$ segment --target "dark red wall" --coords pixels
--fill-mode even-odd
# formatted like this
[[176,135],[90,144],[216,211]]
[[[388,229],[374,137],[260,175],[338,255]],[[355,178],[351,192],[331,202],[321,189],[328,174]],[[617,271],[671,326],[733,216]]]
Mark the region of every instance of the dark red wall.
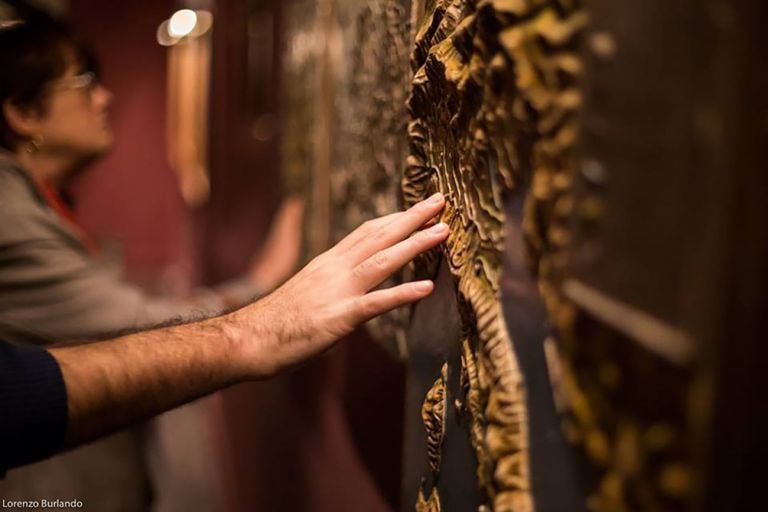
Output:
[[71,0],[73,23],[95,48],[102,58],[103,84],[114,93],[113,116],[116,140],[113,152],[79,180],[74,189],[78,204],[78,213],[85,227],[97,235],[116,239],[123,247],[129,275],[153,287],[163,287],[160,276],[179,282],[191,276],[193,268],[191,253],[191,216],[179,194],[175,175],[167,163],[165,145],[166,49],[157,44],[155,36],[158,25],[172,13],[175,3],[169,0],[126,2],[106,2],[99,0]]

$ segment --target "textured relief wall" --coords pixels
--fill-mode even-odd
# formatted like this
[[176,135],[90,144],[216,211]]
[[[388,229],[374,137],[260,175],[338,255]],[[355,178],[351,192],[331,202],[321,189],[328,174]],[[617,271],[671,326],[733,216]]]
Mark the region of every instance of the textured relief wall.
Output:
[[[329,224],[333,239],[366,219],[408,206],[437,190],[447,194],[448,202],[443,218],[452,228],[444,253],[457,285],[462,330],[461,407],[472,421],[468,435],[477,456],[476,478],[493,510],[531,510],[525,388],[504,322],[499,295],[499,276],[503,254],[503,195],[516,187],[534,186],[535,194],[528,207],[531,215],[549,219],[554,195],[564,186],[565,158],[576,136],[571,117],[580,103],[574,80],[580,69],[574,50],[577,35],[585,20],[576,3],[565,1],[414,1],[359,2],[299,2],[301,14],[289,51],[288,119],[284,139],[287,165],[293,176],[301,176],[314,203],[310,229],[321,221]],[[428,435],[427,451],[433,480],[439,477],[445,403],[445,368],[426,398],[422,413]],[[408,312],[401,312],[373,327],[384,337],[400,337]],[[536,254],[553,238],[531,222],[529,239]],[[440,510],[439,496],[435,487],[418,501],[419,510]],[[417,263],[417,272],[430,274],[439,255],[434,254]]]
[[[580,0],[421,0],[341,1],[301,1],[304,29],[296,32],[300,39],[287,94],[291,102],[285,136],[289,167],[309,169],[309,194],[314,202],[307,228],[323,223],[328,244],[366,219],[411,205],[439,190],[449,199],[442,217],[452,231],[442,249],[420,258],[409,272],[433,278],[441,261],[448,267],[458,302],[460,357],[456,369],[446,359],[439,372],[431,376],[419,414],[424,425],[426,469],[414,508],[419,512],[446,510],[437,485],[442,472],[449,410],[466,420],[464,432],[475,456],[476,467],[466,473],[481,491],[481,510],[525,512],[536,509],[531,470],[529,402],[525,379],[504,317],[500,281],[505,255],[506,200],[513,195],[525,198],[522,222],[530,272],[535,277],[548,314],[552,337],[545,345],[552,385],[567,439],[585,455],[596,478],[587,485],[588,501],[573,508],[605,511],[677,509],[691,497],[691,478],[681,440],[689,374],[655,365],[648,354],[614,350],[618,337],[574,303],[568,272],[574,234],[573,218],[594,219],[602,215],[600,202],[577,197],[573,187],[578,175],[575,151],[582,100],[583,64],[579,45],[589,17]],[[402,310],[371,325],[378,339],[393,343],[399,356],[408,354],[403,334],[411,312]],[[631,390],[644,384],[655,370],[676,391],[654,404]],[[608,54],[615,50],[609,36],[592,38],[594,52]],[[458,373],[459,393],[450,397],[448,379]]]
[[327,180],[329,165],[326,148],[331,141],[326,110],[327,99],[323,97],[330,91],[323,89],[323,77],[328,60],[329,51],[325,34],[327,28],[320,23],[324,20],[318,15],[320,4],[317,0],[297,0],[286,6],[287,16],[286,43],[283,49],[282,74],[284,85],[281,98],[282,106],[281,166],[283,183],[287,193],[304,196],[309,214],[305,215],[305,223],[302,260],[307,260],[322,251],[329,242],[329,198]]
[[[406,99],[409,91],[410,17],[410,1],[400,0],[373,1],[339,0],[298,0],[288,5],[285,70],[283,137],[282,150],[287,188],[305,195],[309,205],[306,216],[305,259],[317,254],[366,220],[399,210],[403,203],[399,188],[400,177],[408,152]],[[368,327],[371,334],[397,357],[404,358],[406,354],[404,330],[407,320],[407,311],[395,311],[372,321]],[[385,284],[392,285],[401,280],[401,276],[395,276]]]
[[[447,395],[447,363],[443,363],[440,374],[427,393],[421,411],[422,420],[424,424],[427,436],[427,450],[428,464],[433,480],[439,476],[442,453],[442,449],[446,431]],[[424,496],[423,490],[420,491],[416,508],[416,512],[440,512],[440,500],[437,487],[433,486],[428,497]]]
[[[406,104],[409,89],[410,19],[410,2],[401,0],[347,2],[346,16],[339,21],[343,34],[340,44],[341,56],[336,70],[337,86],[335,93],[339,129],[335,141],[333,172],[331,176],[331,191],[333,236],[336,241],[366,220],[399,210],[402,206],[399,182],[408,152],[408,144],[405,136],[408,119]],[[406,353],[404,333],[408,311],[398,310],[369,322],[368,330],[378,340],[391,348],[402,358]],[[401,276],[396,276],[384,285],[390,286],[401,280]]]
[[576,2],[534,1],[445,1],[427,3],[417,28],[412,61],[414,75],[409,106],[412,119],[408,133],[411,149],[402,184],[407,204],[412,204],[437,190],[450,197],[442,219],[451,226],[451,234],[445,245],[445,257],[456,280],[462,324],[462,381],[465,395],[463,403],[471,419],[470,437],[478,459],[477,479],[494,511],[524,511],[533,509],[529,471],[528,428],[525,385],[502,314],[499,290],[499,276],[503,255],[504,196],[516,187],[531,187],[526,215],[533,260],[539,260],[544,281],[555,279],[549,270],[558,248],[567,242],[565,229],[558,226],[554,209],[562,209],[571,166],[570,156],[576,136],[575,115],[581,101],[577,81],[581,66],[576,54],[577,38],[587,19]]

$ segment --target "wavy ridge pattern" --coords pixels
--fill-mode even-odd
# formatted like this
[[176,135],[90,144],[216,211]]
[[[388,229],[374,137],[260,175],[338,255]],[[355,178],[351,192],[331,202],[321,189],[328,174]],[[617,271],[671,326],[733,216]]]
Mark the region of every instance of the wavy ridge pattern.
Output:
[[[505,194],[517,187],[533,186],[526,215],[544,215],[548,220],[558,185],[568,185],[561,176],[570,172],[568,157],[577,133],[574,120],[581,98],[576,83],[581,67],[575,52],[575,41],[586,20],[577,2],[546,0],[436,0],[427,2],[418,27],[411,60],[414,75],[408,104],[411,117],[408,129],[411,150],[401,184],[407,206],[439,190],[448,196],[448,203],[441,219],[452,228],[443,252],[457,284],[462,324],[462,385],[465,395],[464,403],[470,418],[470,437],[478,459],[477,479],[493,510],[523,512],[534,509],[530,486],[525,385],[502,314],[499,287],[505,217],[503,207]],[[537,229],[550,223],[526,222],[530,250],[538,271],[547,264],[554,237]],[[437,259],[434,253],[420,263],[423,272]]]

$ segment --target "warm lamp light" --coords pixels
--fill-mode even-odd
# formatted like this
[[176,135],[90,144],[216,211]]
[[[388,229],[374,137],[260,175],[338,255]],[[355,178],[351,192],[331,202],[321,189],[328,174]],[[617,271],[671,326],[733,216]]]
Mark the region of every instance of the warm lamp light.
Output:
[[171,36],[179,38],[189,35],[195,28],[197,24],[197,15],[194,10],[187,9],[183,9],[174,13],[170,19],[168,26],[168,31]]
[[213,20],[213,16],[211,12],[204,10],[199,10],[195,11],[188,9],[183,9],[174,13],[171,18],[164,21],[159,25],[157,32],[157,42],[163,46],[173,46],[199,37],[209,32],[212,27]]

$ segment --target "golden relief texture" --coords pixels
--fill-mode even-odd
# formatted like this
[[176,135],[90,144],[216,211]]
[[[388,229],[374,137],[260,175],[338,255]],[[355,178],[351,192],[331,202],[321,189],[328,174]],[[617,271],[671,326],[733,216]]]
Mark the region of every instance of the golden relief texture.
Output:
[[548,344],[547,357],[558,404],[563,415],[563,429],[568,441],[580,448],[591,464],[597,479],[587,498],[587,509],[593,512],[613,512],[690,510],[695,478],[692,469],[687,415],[690,407],[691,375],[688,370],[672,367],[660,361],[656,355],[637,349],[634,342],[618,334],[582,312],[562,294],[562,288],[557,286],[561,271],[554,265],[547,270],[552,273],[541,285],[548,292],[547,301],[558,330],[562,358],[552,342]]
[[[672,510],[691,496],[692,479],[682,441],[688,376],[678,372],[642,374],[643,368],[657,368],[647,355],[615,351],[622,343],[580,312],[563,292],[574,218],[598,215],[599,205],[574,199],[576,120],[582,101],[579,84],[583,68],[576,45],[588,18],[579,0],[306,0],[295,3],[296,19],[286,61],[285,164],[299,185],[309,184],[308,232],[314,237],[314,252],[366,219],[409,206],[438,190],[449,199],[441,219],[451,226],[451,235],[441,251],[456,285],[461,323],[460,397],[447,397],[444,368],[427,394],[421,411],[427,433],[426,452],[433,484],[428,494],[420,492],[416,511],[441,510],[437,488],[445,436],[446,402],[452,398],[469,423],[468,435],[477,458],[476,478],[485,498],[483,510],[524,512],[532,509],[525,384],[502,313],[499,282],[504,252],[504,199],[517,190],[527,193],[523,223],[531,271],[535,274],[560,347],[548,342],[547,353],[567,438],[582,449],[598,473],[598,483],[590,493],[588,508],[593,511]],[[673,403],[664,414],[646,414],[647,406],[633,389],[657,378],[671,384],[662,397]],[[373,326],[376,337],[402,339],[408,313],[403,310]],[[431,277],[441,254],[436,252],[417,261],[416,272]]]
[[422,482],[416,507],[417,512],[422,511],[440,511],[440,500],[436,485],[439,475],[442,453],[442,448],[446,430],[447,396],[447,378],[448,366],[446,362],[441,369],[440,375],[428,391],[422,407],[421,414],[426,433],[427,453],[432,483],[432,489],[428,498],[424,497],[424,480]]
[[440,512],[441,508],[440,502],[440,498],[438,493],[437,488],[433,488],[428,498],[425,498],[423,491],[419,492],[418,500],[415,509],[416,512]]
[[[558,21],[555,13],[546,10],[518,28],[507,31],[502,44],[516,46],[512,52],[518,68],[519,102],[524,102],[527,112],[537,112],[532,119],[537,137],[531,148],[532,173],[524,220],[525,237],[532,271],[538,278],[539,288],[557,335],[559,348],[549,341],[545,348],[558,404],[564,414],[563,428],[567,439],[582,450],[596,472],[598,482],[588,491],[587,509],[594,512],[612,512],[682,510],[692,491],[692,480],[681,425],[685,425],[690,373],[660,362],[659,358],[587,315],[568,298],[564,291],[571,248],[573,219],[593,220],[602,213],[600,202],[588,197],[577,200],[573,189],[577,168],[574,146],[578,128],[575,116],[581,104],[578,79],[582,65],[572,51],[574,36],[586,22],[585,14],[577,10],[565,23]],[[563,51],[530,52],[528,44],[518,44],[530,30],[537,31],[550,48]],[[653,394],[654,382],[665,385]]]
[[427,435],[427,452],[430,470],[434,476],[439,473],[442,446],[445,434],[446,422],[446,394],[447,372],[447,364],[443,364],[440,376],[433,384],[427,394],[423,404],[421,413]]
[[[408,206],[439,190],[449,197],[442,219],[452,228],[444,250],[451,273],[456,278],[462,328],[462,385],[465,395],[462,403],[471,420],[470,437],[478,459],[477,479],[493,511],[524,511],[533,509],[529,475],[528,428],[525,387],[502,314],[498,279],[503,258],[504,196],[516,187],[538,186],[538,200],[530,201],[528,215],[544,209],[549,191],[565,163],[563,159],[575,140],[575,114],[581,101],[576,81],[581,66],[575,51],[577,37],[586,20],[576,1],[491,1],[445,0],[425,3],[423,13],[413,15],[418,22],[412,60],[414,76],[408,104],[412,119],[408,128],[411,150],[401,186]],[[421,264],[430,266],[429,258]]]

